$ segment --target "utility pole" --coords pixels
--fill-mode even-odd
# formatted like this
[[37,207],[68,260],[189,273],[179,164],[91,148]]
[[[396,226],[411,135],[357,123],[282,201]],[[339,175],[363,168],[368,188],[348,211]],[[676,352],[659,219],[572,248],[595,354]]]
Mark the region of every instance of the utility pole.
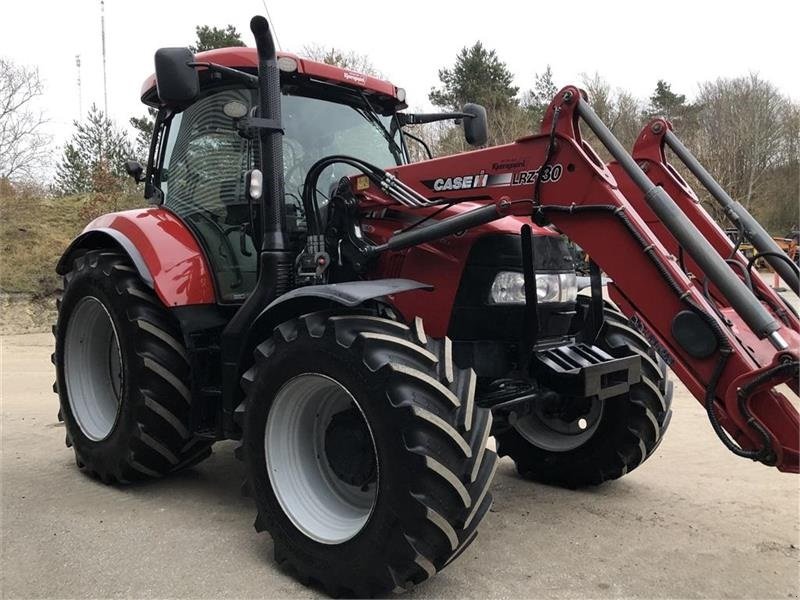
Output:
[[100,0],[101,20],[101,30],[102,52],[103,77],[104,99],[104,112],[107,119],[108,117],[107,83],[106,60],[106,51],[105,30],[104,7],[104,0]]
[[80,54],[75,56],[75,61],[77,72],[77,79],[78,101],[79,114],[78,115],[79,120],[83,118],[82,99],[81,69],[81,59]]

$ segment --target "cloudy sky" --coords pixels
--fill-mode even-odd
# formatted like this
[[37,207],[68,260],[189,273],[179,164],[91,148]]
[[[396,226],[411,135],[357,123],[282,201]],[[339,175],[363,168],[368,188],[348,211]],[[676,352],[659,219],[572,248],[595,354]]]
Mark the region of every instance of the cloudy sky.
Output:
[[[524,90],[532,84],[534,74],[551,65],[558,86],[579,81],[581,73],[600,73],[614,86],[625,87],[641,98],[648,97],[659,77],[671,82],[674,90],[692,96],[700,81],[755,71],[800,102],[800,1],[753,2],[698,0],[672,0],[668,2],[575,0],[568,2],[515,1],[495,2],[411,0],[387,5],[343,0],[267,1],[282,49],[296,52],[309,42],[367,53],[374,65],[397,85],[407,89],[411,107],[428,107],[427,93],[437,82],[437,69],[450,64],[459,49],[478,40],[497,50]],[[81,55],[84,112],[93,101],[103,106],[99,0],[3,0],[0,10],[0,54],[22,64],[38,66],[47,89],[41,105],[50,120],[49,127],[56,144],[62,143],[79,113],[75,55]],[[196,24],[235,25],[250,45],[249,17],[264,10],[262,0],[105,0],[109,114],[121,122],[144,111],[139,102],[140,83],[152,70],[153,51],[159,47],[192,44]]]

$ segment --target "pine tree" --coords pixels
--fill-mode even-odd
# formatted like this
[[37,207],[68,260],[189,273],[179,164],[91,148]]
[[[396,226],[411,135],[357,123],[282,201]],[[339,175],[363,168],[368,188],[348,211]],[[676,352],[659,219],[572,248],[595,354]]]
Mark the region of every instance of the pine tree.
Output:
[[658,117],[662,117],[672,121],[679,120],[687,115],[691,107],[686,101],[686,96],[682,94],[677,94],[672,91],[669,83],[663,80],[657,80],[656,89],[650,97],[648,106],[645,112],[645,116],[649,118]]
[[534,79],[534,87],[527,93],[523,103],[526,110],[529,113],[534,124],[534,130],[541,121],[546,110],[558,91],[553,79],[552,71],[550,65],[547,65],[545,71],[540,74],[535,74]]
[[233,25],[228,25],[224,28],[211,27],[205,25],[196,27],[196,33],[197,39],[195,45],[188,47],[192,52],[196,53],[218,48],[231,47],[241,47],[245,45],[236,29]]
[[129,120],[130,125],[136,130],[135,147],[135,154],[140,163],[145,164],[148,157],[151,140],[153,133],[157,111],[152,108],[148,108],[147,114],[141,117],[131,117]]
[[[468,102],[482,104],[487,109],[489,126],[488,145],[494,145],[509,142],[521,136],[531,133],[529,119],[521,107],[517,96],[519,88],[513,84],[513,76],[505,63],[499,58],[494,50],[485,48],[481,42],[476,42],[473,46],[461,48],[452,67],[438,70],[442,86],[431,90],[429,98],[432,103],[447,110],[458,111]],[[460,128],[447,126],[440,136],[435,152],[439,155],[467,150]]]
[[133,151],[126,133],[105,115],[94,103],[90,109],[86,120],[73,122],[76,130],[64,149],[64,154],[61,162],[58,166],[55,181],[55,189],[63,195],[93,192],[109,193],[123,190],[130,179],[124,168],[124,162],[133,156]]
[[439,69],[439,78],[442,83],[442,88],[430,90],[429,99],[433,104],[450,110],[459,110],[466,102],[475,102],[498,109],[518,104],[516,96],[520,88],[513,85],[513,76],[504,62],[498,58],[495,51],[485,48],[479,40],[471,48],[464,47],[459,53],[452,68]]

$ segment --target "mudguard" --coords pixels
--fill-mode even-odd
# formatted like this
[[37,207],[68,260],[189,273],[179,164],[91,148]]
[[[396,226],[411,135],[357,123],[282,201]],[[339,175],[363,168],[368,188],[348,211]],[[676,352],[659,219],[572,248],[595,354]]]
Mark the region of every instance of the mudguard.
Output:
[[83,231],[68,247],[57,264],[56,272],[63,275],[69,270],[74,256],[80,251],[107,246],[119,248],[127,254],[145,284],[153,288],[160,300],[168,307],[202,304],[213,304],[215,300],[213,280],[203,252],[193,234],[175,214],[163,208],[152,207],[103,215],[88,224]]
[[331,301],[350,307],[356,306],[366,301],[407,291],[421,289],[432,290],[433,286],[408,279],[382,279],[378,280],[357,281],[300,287],[283,294],[268,305],[264,312],[267,312],[281,304],[292,301],[298,298],[313,297]]
[[254,331],[267,332],[280,323],[301,314],[331,306],[355,307],[368,301],[386,297],[390,298],[394,295],[413,290],[432,290],[434,286],[409,279],[380,279],[307,286],[294,289],[275,299],[259,314],[255,321]]

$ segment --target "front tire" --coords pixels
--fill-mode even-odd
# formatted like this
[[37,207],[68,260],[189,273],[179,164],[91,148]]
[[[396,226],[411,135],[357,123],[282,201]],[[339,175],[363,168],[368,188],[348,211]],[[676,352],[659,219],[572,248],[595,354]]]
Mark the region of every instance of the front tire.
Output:
[[428,340],[418,320],[413,327],[369,314],[351,313],[314,313],[278,326],[273,337],[256,348],[254,366],[243,376],[247,397],[243,405],[246,485],[257,506],[256,530],[271,532],[276,561],[288,564],[303,583],[319,582],[330,595],[374,596],[420,583],[447,565],[474,540],[477,527],[492,503],[489,487],[498,461],[494,452],[485,448],[491,425],[491,414],[474,403],[476,374],[453,366],[449,340]]
[[[645,338],[634,329],[622,313],[607,304],[604,310],[604,325],[597,344],[612,356],[628,356],[635,353],[641,357],[642,375],[640,382],[632,385],[627,393],[616,397],[589,401],[584,415],[572,415],[573,422],[558,423],[557,417],[549,420],[538,415],[530,415],[510,428],[496,435],[499,455],[512,457],[520,475],[527,479],[551,485],[573,488],[595,485],[618,478],[634,470],[650,457],[663,438],[671,418],[672,382],[668,380],[665,364]],[[589,302],[581,296],[579,302]]]
[[150,288],[144,285],[126,256],[111,251],[95,250],[78,257],[64,279],[64,292],[58,304],[58,321],[55,327],[56,347],[53,357],[57,378],[54,388],[60,399],[59,417],[66,426],[66,445],[73,447],[77,466],[107,483],[126,482],[160,476],[196,464],[211,454],[211,441],[193,436],[189,429],[190,401],[190,379],[188,359],[179,328]]

